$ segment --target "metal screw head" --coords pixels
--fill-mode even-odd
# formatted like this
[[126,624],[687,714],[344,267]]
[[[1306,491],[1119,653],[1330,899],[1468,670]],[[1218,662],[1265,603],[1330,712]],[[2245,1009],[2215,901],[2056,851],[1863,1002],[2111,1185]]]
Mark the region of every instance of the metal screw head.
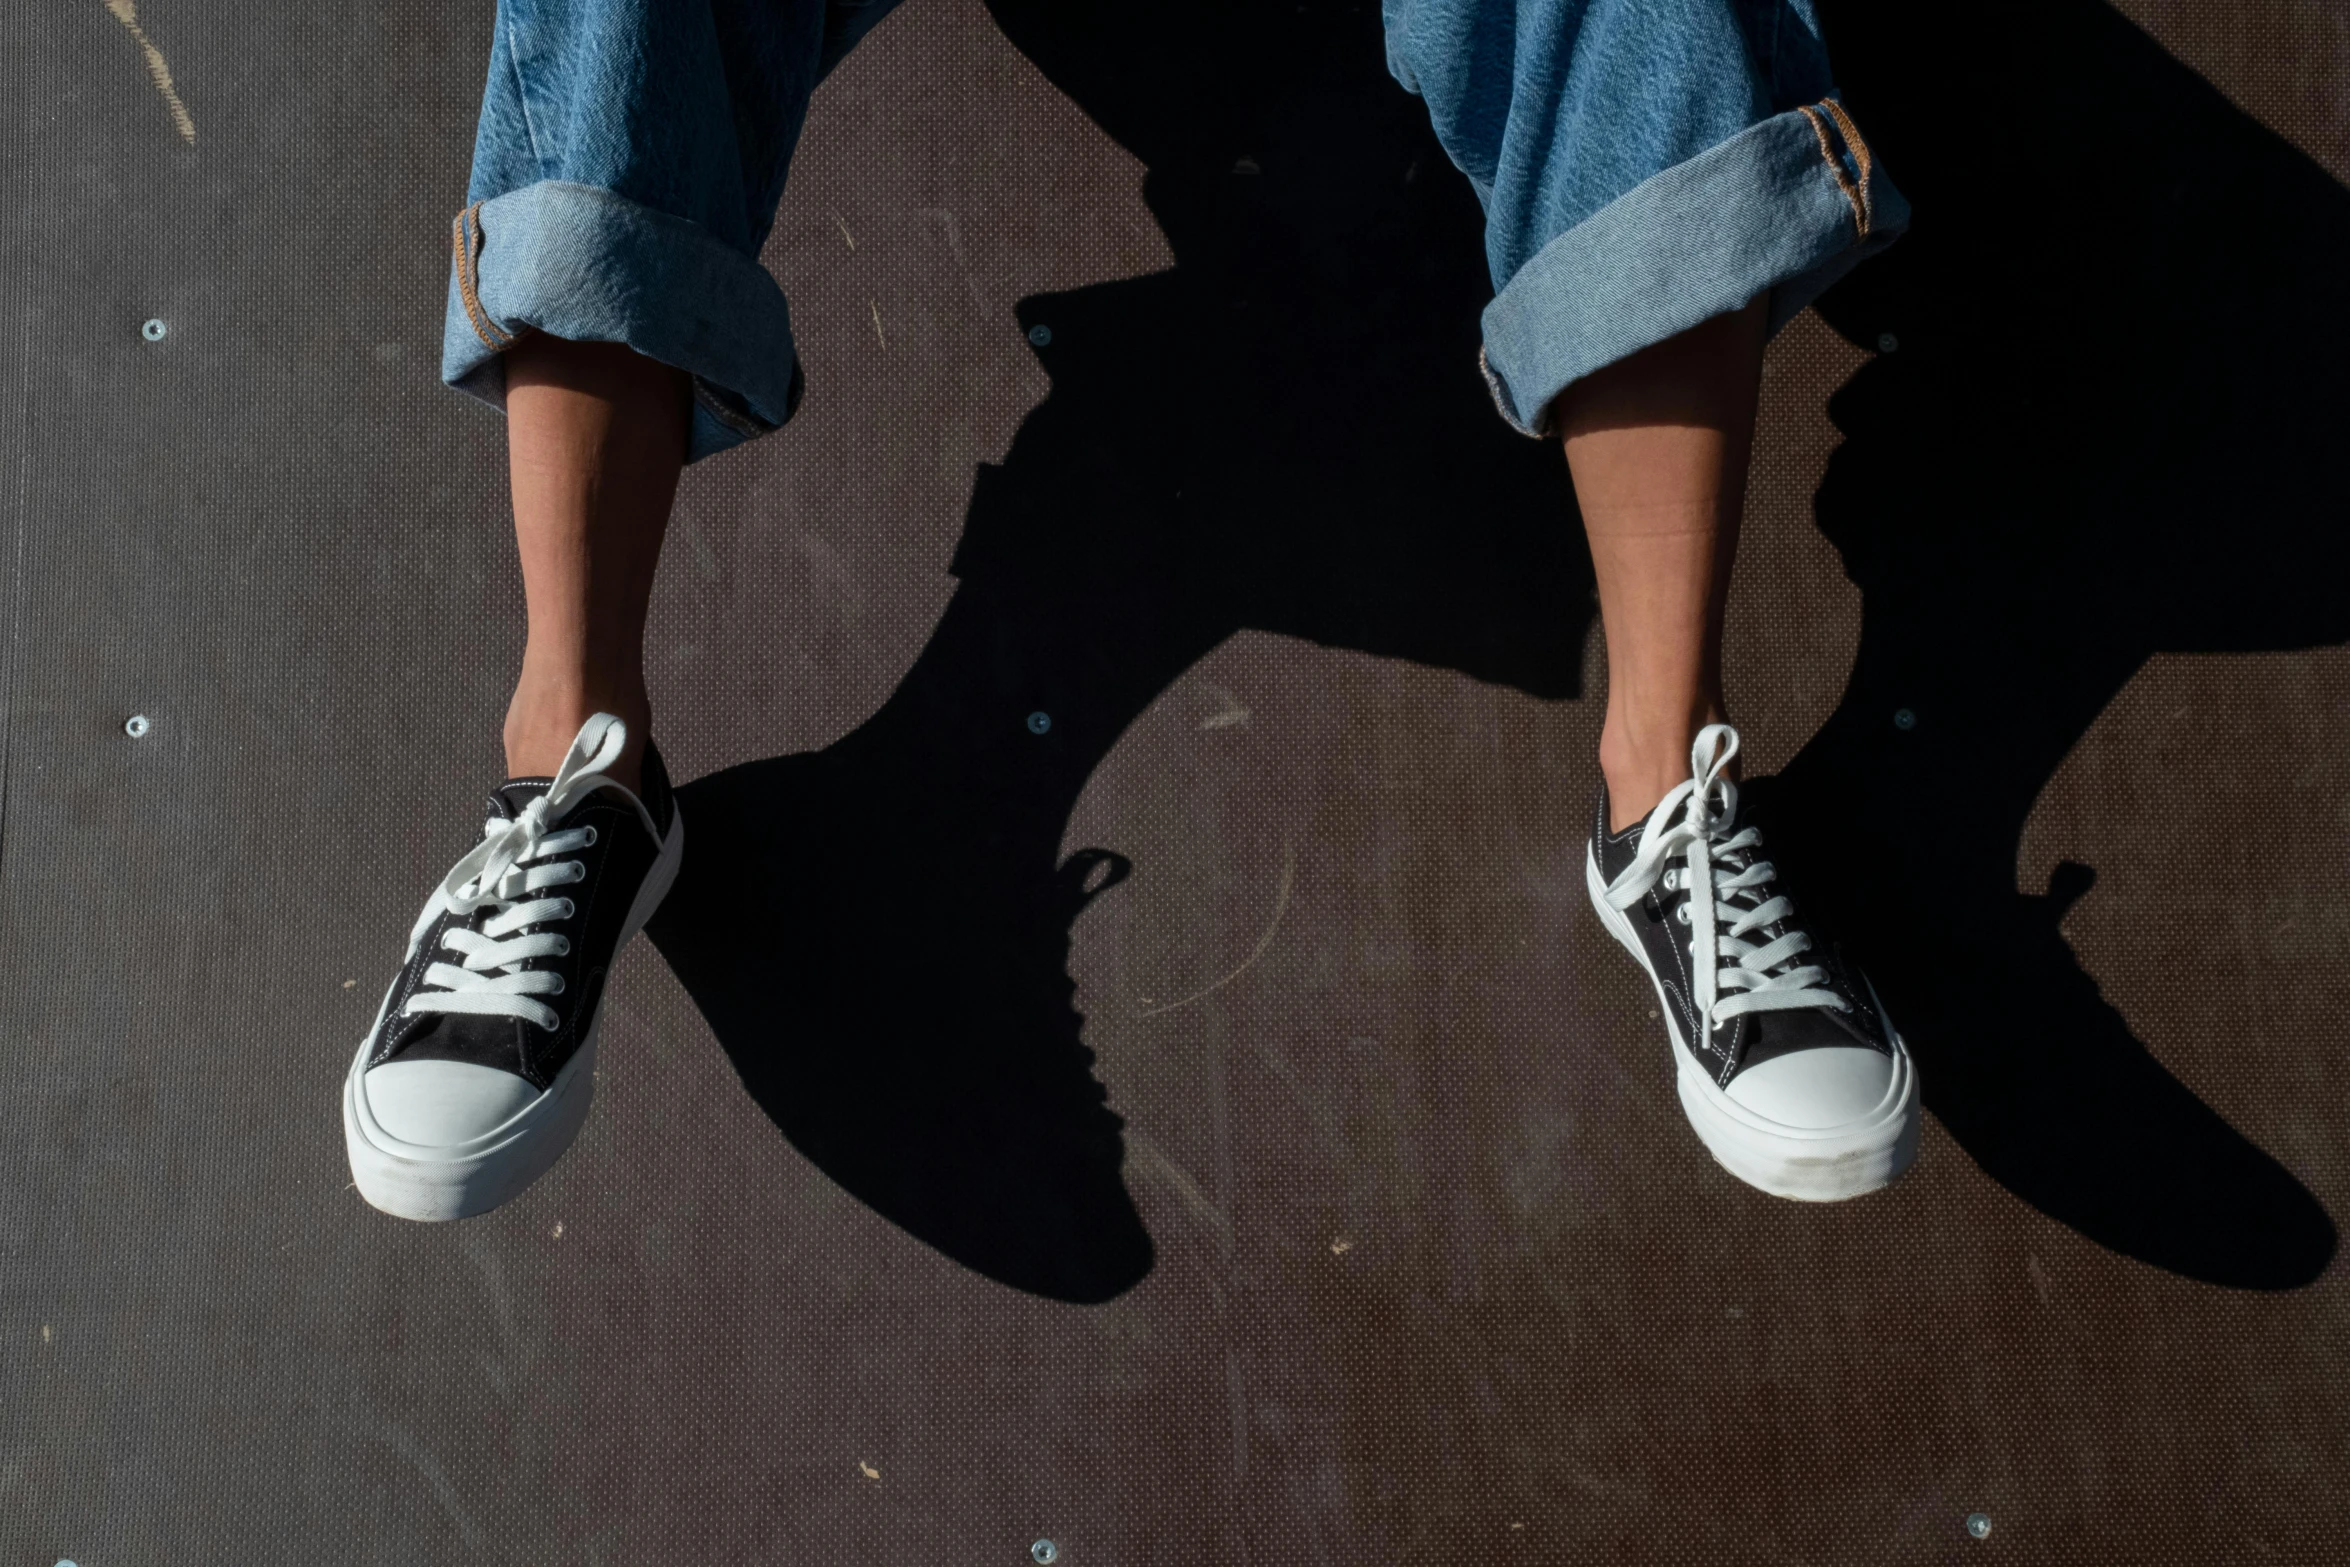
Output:
[[1037,1564],[1050,1564],[1058,1558],[1059,1551],[1055,1542],[1048,1538],[1040,1538],[1031,1545],[1030,1555]]
[[159,318],[150,318],[141,326],[141,334],[145,341],[151,343],[160,342],[166,337],[168,329],[166,323]]
[[1965,1529],[1969,1536],[1977,1540],[1985,1539],[1992,1530],[1992,1521],[1988,1514],[1980,1512],[1968,1514],[1965,1520]]
[[1025,721],[1025,726],[1030,733],[1041,736],[1049,732],[1052,726],[1052,720],[1048,712],[1036,711],[1029,714]]
[[1906,707],[1895,709],[1893,716],[1894,727],[1905,732],[1914,730],[1919,720],[1914,711]]
[[144,738],[152,728],[151,720],[143,714],[134,714],[124,722],[124,733],[134,739]]
[[1879,333],[1876,342],[1879,352],[1888,354],[1896,352],[1899,347],[1899,341],[1896,335],[1890,332]]
[[1029,328],[1026,334],[1027,341],[1033,346],[1041,348],[1050,345],[1053,340],[1053,333],[1049,326],[1040,323]]

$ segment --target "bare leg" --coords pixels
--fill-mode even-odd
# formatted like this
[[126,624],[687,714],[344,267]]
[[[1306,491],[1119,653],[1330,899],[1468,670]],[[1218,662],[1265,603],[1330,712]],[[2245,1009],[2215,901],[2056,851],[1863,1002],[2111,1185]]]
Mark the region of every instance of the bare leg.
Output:
[[1765,333],[1765,300],[1660,342],[1567,388],[1555,408],[1595,567],[1608,659],[1608,702],[1599,753],[1616,831],[1645,816],[1673,786],[1689,777],[1689,749],[1699,727],[1724,717],[1720,667],[1721,633],[1757,401]]
[[615,713],[629,725],[628,747],[610,774],[635,789],[651,709],[643,675],[643,636],[651,585],[687,442],[690,401],[686,374],[616,344],[578,343],[533,333],[508,352],[506,368],[511,487],[528,613],[528,636],[521,674],[505,720],[504,739],[510,776],[553,774],[585,720],[598,711]]

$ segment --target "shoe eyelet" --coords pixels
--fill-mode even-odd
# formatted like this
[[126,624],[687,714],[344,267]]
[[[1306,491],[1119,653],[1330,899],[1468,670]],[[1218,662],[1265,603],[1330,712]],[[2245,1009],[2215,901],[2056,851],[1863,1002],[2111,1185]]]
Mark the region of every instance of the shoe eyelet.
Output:
[[561,912],[556,918],[565,919],[573,917],[576,913],[576,905],[568,898],[560,899]]
[[584,828],[584,835],[583,846],[593,846],[598,840],[597,829],[591,825]]
[[1684,903],[1676,905],[1674,913],[1676,920],[1685,926],[1690,924],[1691,918],[1688,905]]
[[566,987],[563,977],[559,974],[555,976],[556,982],[553,987],[543,994],[558,995],[563,993]]
[[557,936],[556,940],[555,955],[559,956],[568,955],[571,950],[571,944],[566,937]]

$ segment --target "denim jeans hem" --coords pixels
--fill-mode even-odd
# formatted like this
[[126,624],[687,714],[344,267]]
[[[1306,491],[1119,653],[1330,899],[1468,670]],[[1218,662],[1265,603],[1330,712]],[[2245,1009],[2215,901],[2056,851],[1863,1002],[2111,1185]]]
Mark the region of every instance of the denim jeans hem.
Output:
[[1481,363],[1498,409],[1514,428],[1530,436],[1550,435],[1550,406],[1560,391],[1589,373],[1770,292],[1769,328],[1774,333],[1855,264],[1891,243],[1909,225],[1909,205],[1875,161],[1842,105],[1831,99],[1766,118],[1706,152],[1654,175],[1544,245],[1505,285],[1484,312]]
[[504,405],[503,352],[530,329],[572,340],[618,342],[693,375],[694,403],[689,462],[773,430],[789,419],[803,389],[785,298],[766,268],[693,223],[594,186],[543,180],[469,207],[455,219],[442,368],[443,381],[496,408]]

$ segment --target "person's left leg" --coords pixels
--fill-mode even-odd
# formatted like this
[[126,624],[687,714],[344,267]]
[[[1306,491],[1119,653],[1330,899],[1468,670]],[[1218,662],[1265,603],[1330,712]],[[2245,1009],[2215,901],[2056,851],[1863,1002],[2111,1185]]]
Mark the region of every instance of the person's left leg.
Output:
[[1918,1094],[1907,1054],[1867,983],[1783,896],[1757,826],[1742,814],[1733,770],[1739,741],[1722,714],[1721,635],[1764,343],[1772,327],[1905,226],[1906,209],[1833,93],[1808,0],[1726,5],[1719,0],[1387,0],[1390,57],[1407,84],[1423,91],[1448,152],[1479,186],[1496,297],[1485,312],[1483,368],[1501,414],[1524,433],[1562,440],[1593,552],[1608,656],[1608,703],[1586,880],[1598,916],[1653,981],[1685,1112],[1710,1152],[1739,1178],[1778,1195],[1831,1200],[1871,1190],[1896,1176],[1915,1151]]
[[1781,892],[1758,828],[1740,814],[1734,775],[1737,736],[1724,717],[1720,644],[1760,381],[1764,314],[1754,304],[1657,343],[1567,388],[1555,409],[1595,565],[1608,660],[1607,715],[1599,753],[1604,781],[1589,854],[1592,898],[1603,922],[1648,973],[1682,1047],[1681,1096],[1702,1139],[1726,1167],[1769,1192],[1812,1199],[1850,1196],[1891,1179],[1914,1149],[1914,1077],[1867,984]]
[[1688,774],[1690,745],[1704,725],[1725,721],[1720,643],[1760,384],[1766,310],[1759,300],[1609,365],[1562,392],[1555,410],[1595,570],[1607,659],[1607,709],[1598,753],[1615,831],[1642,820]]

